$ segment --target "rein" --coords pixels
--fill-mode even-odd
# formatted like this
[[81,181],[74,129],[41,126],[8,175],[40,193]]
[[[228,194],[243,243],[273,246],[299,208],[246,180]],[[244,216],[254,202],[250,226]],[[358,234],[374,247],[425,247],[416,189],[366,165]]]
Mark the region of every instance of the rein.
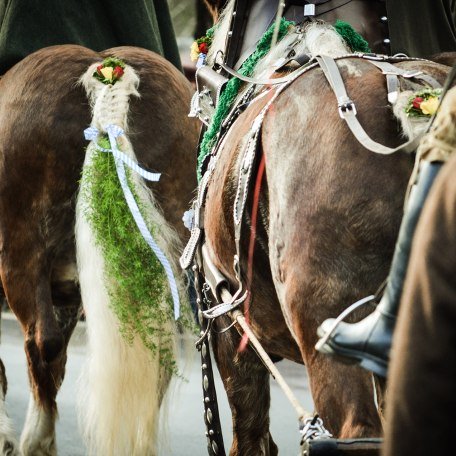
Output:
[[[253,259],[256,237],[257,220],[261,187],[265,168],[265,157],[262,153],[261,159],[257,173],[253,197],[252,216],[248,254],[247,279],[247,287],[248,293],[244,308],[244,314],[247,325],[250,323],[249,318],[249,311],[251,296],[251,286],[253,278]],[[242,351],[245,349],[248,342],[248,334],[245,332],[242,338],[239,350]]]

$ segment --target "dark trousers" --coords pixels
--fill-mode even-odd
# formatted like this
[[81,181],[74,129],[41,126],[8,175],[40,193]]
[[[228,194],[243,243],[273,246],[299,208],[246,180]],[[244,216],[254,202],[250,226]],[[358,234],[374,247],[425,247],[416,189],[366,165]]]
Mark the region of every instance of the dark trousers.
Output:
[[[412,455],[416,456],[437,454],[446,455],[454,454],[454,433],[456,429],[456,219],[456,153],[438,175],[424,207],[415,235],[393,344],[388,386],[384,456]],[[453,129],[454,148],[456,149],[456,134]],[[456,96],[453,96],[454,110],[456,114]]]

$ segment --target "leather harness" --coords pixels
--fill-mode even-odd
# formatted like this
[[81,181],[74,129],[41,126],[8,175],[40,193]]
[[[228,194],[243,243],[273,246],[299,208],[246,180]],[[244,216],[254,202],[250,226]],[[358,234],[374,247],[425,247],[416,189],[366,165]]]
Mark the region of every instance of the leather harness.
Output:
[[[201,325],[201,336],[196,344],[201,354],[207,445],[209,455],[225,455],[209,347],[212,323],[219,315],[230,314],[234,323],[241,323],[242,313],[237,309],[245,301],[246,293],[240,268],[242,230],[247,196],[250,192],[258,158],[258,145],[263,121],[269,108],[279,95],[295,80],[314,68],[321,67],[335,94],[339,113],[360,143],[367,149],[380,154],[390,154],[401,151],[415,151],[419,139],[412,140],[394,149],[381,145],[370,138],[357,119],[356,107],[348,95],[336,61],[347,58],[360,58],[373,63],[387,78],[388,100],[393,101],[397,95],[400,78],[412,78],[435,87],[439,84],[430,77],[419,72],[408,72],[396,67],[393,63],[405,60],[422,60],[371,54],[351,54],[334,59],[326,56],[318,56],[283,78],[276,80],[260,81],[242,76],[233,69],[244,53],[249,50],[249,44],[257,33],[249,32],[248,25],[251,21],[251,14],[260,2],[237,0],[236,5],[236,14],[231,27],[232,34],[228,40],[226,56],[220,71],[248,82],[244,95],[232,110],[222,126],[222,131],[218,139],[218,145],[213,150],[199,186],[197,197],[193,204],[194,220],[190,239],[180,259],[182,269],[188,269],[191,265],[195,276],[199,320]],[[274,83],[273,94],[263,106],[249,131],[238,175],[238,183],[233,214],[235,230],[236,254],[234,258],[234,267],[238,289],[232,294],[228,281],[213,264],[204,243],[204,211],[206,195],[218,158],[218,148],[224,136],[245,105],[252,101],[253,88],[264,83]],[[204,124],[208,124],[226,80],[222,75],[214,76],[214,70],[203,66],[198,71],[201,77],[197,81],[197,94],[192,103],[192,111],[199,116]],[[321,434],[328,436],[321,423],[300,411],[300,425],[304,442]],[[357,0],[317,0],[313,2],[289,1],[288,13],[292,7],[313,3],[317,12],[326,7],[323,14],[332,12],[330,7],[336,5],[346,5]],[[261,358],[269,370],[273,370],[273,363],[265,352]],[[245,38],[245,43],[232,40],[236,32]],[[210,82],[216,79],[215,91]],[[267,21],[260,21],[263,28]]]

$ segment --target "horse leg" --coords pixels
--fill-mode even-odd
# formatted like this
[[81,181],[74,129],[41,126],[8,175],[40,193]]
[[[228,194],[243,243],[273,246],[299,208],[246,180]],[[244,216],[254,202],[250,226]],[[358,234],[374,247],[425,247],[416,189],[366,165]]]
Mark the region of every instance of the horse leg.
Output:
[[[31,239],[24,233],[24,243],[10,244],[10,249],[5,254],[2,260],[2,278],[9,305],[18,318],[25,336],[25,348],[31,392],[27,415],[21,438],[21,449],[24,455],[56,455],[55,432],[55,421],[57,410],[55,398],[63,378],[64,366],[66,358],[64,338],[54,315],[49,271],[45,260],[45,250],[37,247],[31,250],[30,245],[40,245],[36,243],[30,243]],[[17,251],[19,244],[24,247]]]
[[339,438],[379,437],[382,433],[382,428],[374,399],[374,388],[371,375],[360,370],[362,368],[342,365],[328,359],[323,355],[312,353],[306,353],[305,357],[315,409],[323,420],[326,427],[333,435]]
[[[67,347],[72,333],[80,315],[80,300],[78,288],[72,283],[62,282],[54,283],[52,285],[52,292],[55,317],[64,339],[64,343],[60,355],[47,366],[48,371],[46,377],[40,375],[32,377],[38,382],[35,388],[47,392],[46,405],[37,402],[35,394],[31,394],[25,423],[21,439],[21,447],[24,454],[37,455],[56,454],[55,441],[55,421],[57,410],[57,406],[55,401],[58,390],[64,378],[65,368],[67,357]],[[49,378],[53,379],[54,383],[52,388],[46,388]],[[44,385],[38,384],[44,380]],[[33,371],[37,369],[32,366]]]
[[[213,345],[214,353],[222,380],[224,384],[232,414],[233,436],[233,442],[229,455],[234,456],[238,455],[247,456],[268,456],[277,455],[278,451],[269,431],[269,418],[270,396],[269,373],[253,350],[248,347],[242,353],[238,352],[240,338],[233,328],[231,331],[222,334],[218,334],[213,339]],[[218,322],[221,326],[230,324],[227,318],[226,322]]]
[[[55,268],[51,287],[53,310],[58,327],[63,337],[63,345],[60,354],[47,366],[48,371],[43,385],[39,384],[42,380],[43,376],[35,376],[38,382],[37,389],[46,391],[48,395],[45,400],[47,404],[44,408],[36,401],[35,396],[31,394],[26,420],[21,438],[21,446],[24,454],[55,454],[55,421],[57,406],[55,401],[58,390],[64,378],[67,355],[67,347],[72,333],[79,317],[81,307],[79,290],[75,282],[76,274],[76,268],[74,263]],[[46,388],[49,378],[54,379],[53,388]]]
[[[317,341],[317,327],[327,314],[336,313],[335,307],[347,302],[354,302],[359,284],[355,284],[353,280],[342,280],[335,274],[318,276],[321,272],[298,246],[282,237],[279,249],[272,248],[271,267],[278,296],[292,333],[299,346],[303,359],[308,371],[311,390],[316,410],[331,433],[339,438],[372,437],[381,435],[382,429],[374,398],[374,387],[371,375],[357,367],[344,365],[317,352],[314,347]],[[272,224],[271,233],[275,229]],[[289,250],[287,243],[292,246]]]

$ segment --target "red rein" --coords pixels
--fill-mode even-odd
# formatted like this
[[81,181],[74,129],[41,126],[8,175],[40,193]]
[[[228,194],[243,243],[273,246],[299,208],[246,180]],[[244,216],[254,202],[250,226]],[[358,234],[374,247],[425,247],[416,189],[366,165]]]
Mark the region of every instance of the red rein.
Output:
[[[253,199],[252,209],[251,228],[248,252],[247,285],[248,293],[244,308],[244,314],[247,324],[249,324],[249,310],[251,295],[251,286],[253,278],[253,259],[256,236],[259,200],[261,187],[265,168],[265,156],[262,154],[256,178]],[[238,351],[241,352],[246,348],[248,341],[248,336],[244,332]]]

